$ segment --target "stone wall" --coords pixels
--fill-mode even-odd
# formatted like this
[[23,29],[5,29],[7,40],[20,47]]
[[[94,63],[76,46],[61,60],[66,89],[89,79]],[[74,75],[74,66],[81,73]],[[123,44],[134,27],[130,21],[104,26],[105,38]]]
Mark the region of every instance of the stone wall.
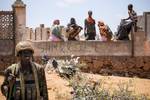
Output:
[[147,34],[147,38],[150,42],[150,12],[146,12],[144,13],[145,15],[145,27],[146,25],[145,29]]
[[14,63],[15,63],[15,57],[13,56],[0,56],[0,74],[9,66]]
[[144,31],[146,34],[145,33],[146,37],[146,38],[149,42],[150,38],[150,12],[144,12],[143,15],[139,16],[138,15],[138,19],[137,26],[143,29],[141,30]]
[[[149,78],[150,78],[150,57],[137,57],[121,56],[89,56],[80,56],[79,62],[86,63],[86,66],[80,69],[84,72],[99,74],[104,75],[114,75],[119,76],[132,77]],[[42,64],[42,62],[41,57],[35,57],[35,61],[41,64]],[[55,57],[55,59],[70,59],[70,57],[66,57],[62,56],[64,57]],[[49,57],[49,59],[53,59],[53,57]]]
[[9,40],[5,39],[7,40],[0,40],[0,57],[3,56],[8,56],[12,55],[13,57],[14,53],[15,47],[14,49],[15,45],[15,44],[13,40]]
[[57,57],[62,56],[69,56],[73,55],[78,56],[135,56],[133,57],[142,56],[150,56],[150,42],[146,40],[145,36],[145,32],[139,31],[134,33],[134,40],[133,44],[132,41],[111,41],[106,42],[96,41],[70,41],[66,42],[60,41],[60,42],[42,41],[31,41],[31,42],[35,49],[35,56],[41,56],[44,54],[48,55],[49,56],[53,56]]
[[50,28],[46,27],[45,29],[44,24],[41,24],[40,27],[36,27],[35,30],[32,28],[26,27],[26,34],[24,36],[25,40],[39,41],[44,40],[44,41],[48,40],[48,39],[50,35]]
[[26,36],[24,36],[26,32],[25,33],[26,21],[26,6],[23,2],[22,0],[16,0],[12,6],[13,12],[14,12],[14,16],[15,22],[14,20],[15,28],[15,42],[18,43],[18,42],[26,39],[24,37]]
[[125,41],[109,42],[91,41],[78,41],[60,42],[42,41],[36,42],[31,42],[33,45],[35,49],[35,56],[40,56],[44,54],[48,55],[49,56],[53,56],[57,57],[62,56],[68,56],[72,55],[79,56],[131,56],[131,41]]
[[14,49],[15,45],[15,44],[13,40],[0,40],[0,72],[4,71],[5,69],[6,68],[10,65],[15,62],[15,57],[14,59],[15,55],[14,57],[15,52],[14,54],[15,47]]
[[87,68],[82,68],[83,71],[88,72],[98,73],[104,75],[112,75],[125,76],[136,77],[134,76],[145,78],[150,78],[150,57],[125,57],[121,56],[123,57],[81,57],[81,61],[87,63]]
[[[35,51],[34,55],[35,57],[35,61],[36,61],[41,64],[42,63],[41,58],[44,54],[45,54],[51,58],[55,57],[56,58],[60,59],[65,58],[69,58],[71,55],[80,56],[80,60],[81,62],[85,62],[88,66],[86,68],[82,68],[83,71],[88,72],[98,73],[108,75],[132,76],[144,77],[145,78],[150,78],[150,35],[149,31],[150,19],[150,13],[146,12],[148,13],[144,13],[144,15],[139,17],[139,22],[137,23],[142,29],[134,33],[134,37],[133,40],[135,41],[114,41],[110,42],[92,41],[77,41],[59,42],[55,42],[47,41],[48,38],[50,34],[50,29],[46,28],[42,25],[34,30],[30,28],[26,28],[25,33],[23,32],[24,30],[25,20],[26,18],[24,16],[23,21],[20,21],[20,24],[16,24],[16,30],[17,34],[16,36],[17,40],[0,40],[0,71],[4,71],[5,67],[6,68],[13,63],[16,62],[16,58],[14,56],[14,51],[15,43],[14,41],[18,42],[18,40],[30,40],[34,47]],[[21,15],[25,14],[25,5],[23,5],[24,8],[19,8],[22,9],[24,13]],[[20,10],[18,10],[19,17],[20,15]],[[17,16],[18,20],[19,20],[23,19],[18,17]],[[22,32],[24,33],[19,33]]]

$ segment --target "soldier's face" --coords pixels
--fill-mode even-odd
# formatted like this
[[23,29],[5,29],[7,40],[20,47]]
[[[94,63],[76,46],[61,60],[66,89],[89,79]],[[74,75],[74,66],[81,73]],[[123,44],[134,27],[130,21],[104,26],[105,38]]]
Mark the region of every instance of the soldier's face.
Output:
[[19,54],[20,58],[22,62],[30,62],[30,61],[32,57],[32,51],[28,50],[23,50],[25,51],[21,51]]

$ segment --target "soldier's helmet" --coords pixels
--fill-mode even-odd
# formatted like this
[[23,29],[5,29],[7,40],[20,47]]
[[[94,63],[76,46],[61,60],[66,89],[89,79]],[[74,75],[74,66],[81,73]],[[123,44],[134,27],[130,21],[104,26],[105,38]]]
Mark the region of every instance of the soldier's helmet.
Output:
[[18,56],[20,51],[28,50],[32,52],[33,54],[34,52],[34,50],[30,42],[26,41],[23,41],[19,42],[16,46],[15,51],[15,55]]

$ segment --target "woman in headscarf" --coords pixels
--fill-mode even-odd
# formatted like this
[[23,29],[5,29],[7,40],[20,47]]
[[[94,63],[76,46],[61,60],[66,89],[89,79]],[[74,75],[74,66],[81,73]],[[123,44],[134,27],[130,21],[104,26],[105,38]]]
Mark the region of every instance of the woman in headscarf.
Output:
[[111,41],[112,36],[112,32],[108,26],[109,25],[105,25],[103,21],[98,21],[98,25],[100,34],[102,39],[102,41]]
[[53,41],[63,41],[63,37],[61,33],[60,21],[58,20],[54,20],[53,24],[51,28],[51,33],[50,40]]

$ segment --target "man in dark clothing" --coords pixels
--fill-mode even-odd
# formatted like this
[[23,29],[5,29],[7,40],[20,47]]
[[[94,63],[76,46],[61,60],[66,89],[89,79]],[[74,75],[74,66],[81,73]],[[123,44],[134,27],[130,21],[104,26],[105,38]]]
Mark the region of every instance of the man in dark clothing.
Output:
[[133,6],[134,5],[130,4],[128,6],[128,13],[129,17],[123,20],[131,20],[131,24],[132,23],[134,27],[134,31],[137,31],[137,13],[133,10]]
[[[133,10],[133,6],[134,5],[130,4],[128,6],[128,11],[129,17],[125,19],[122,20],[120,26],[119,25],[117,36],[118,36],[118,40],[129,40],[129,36],[128,36],[133,26],[134,26],[134,31],[138,30],[136,28],[138,27],[136,26],[137,20],[137,15],[135,11]],[[127,21],[128,20],[130,21]]]
[[118,28],[118,30],[117,34],[116,34],[118,38],[116,39],[121,40],[129,40],[129,34],[132,28],[133,24],[133,22],[129,22],[122,20]]
[[85,28],[84,26],[84,33],[87,41],[88,40],[95,40],[96,33],[95,22],[95,21],[92,17],[92,11],[88,11],[88,18],[85,19],[84,24]]

